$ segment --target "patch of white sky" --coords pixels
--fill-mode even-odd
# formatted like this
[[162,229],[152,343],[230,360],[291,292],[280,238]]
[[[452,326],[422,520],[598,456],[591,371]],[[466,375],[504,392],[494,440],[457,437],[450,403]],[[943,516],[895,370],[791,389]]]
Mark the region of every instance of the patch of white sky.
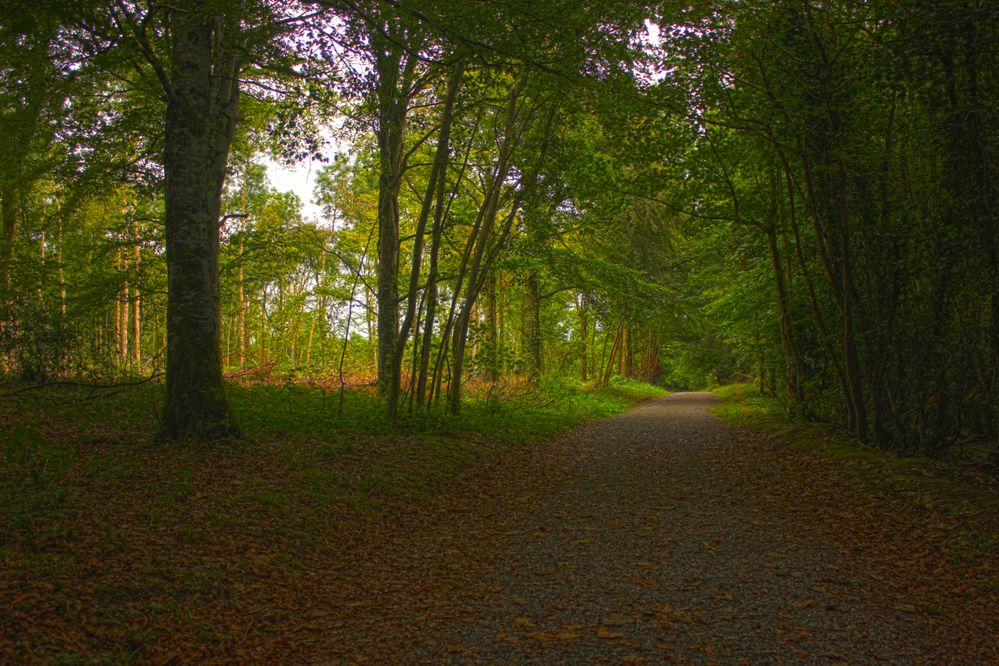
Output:
[[[323,155],[327,162],[311,158],[291,164],[277,160],[266,154],[259,155],[258,161],[266,167],[267,180],[277,191],[294,193],[301,200],[303,216],[322,226],[328,224],[321,208],[314,200],[317,175],[337,154],[346,154],[350,147],[346,141],[338,138],[335,129],[343,124],[342,119],[334,119],[321,129],[324,141]],[[348,28],[344,20],[335,14],[329,14],[313,26],[328,39],[301,39],[301,33],[291,33],[286,44],[292,51],[296,51],[303,60],[293,67],[300,74],[309,69],[310,62],[318,60],[331,60],[339,63],[343,71],[360,78],[369,74],[371,64],[361,55],[343,46],[349,42],[344,36]],[[329,50],[325,52],[318,49],[318,44],[324,44]]]
[[645,87],[660,82],[668,76],[668,70],[661,66],[661,59],[664,49],[662,42],[661,29],[657,23],[650,19],[644,21],[645,33],[639,35],[637,40],[639,46],[646,57],[634,64],[633,74],[638,82]]
[[329,222],[320,207],[315,201],[315,192],[317,177],[322,169],[334,160],[339,155],[349,155],[351,143],[334,129],[343,122],[334,121],[321,130],[323,142],[322,154],[326,161],[310,158],[290,164],[266,154],[258,154],[257,161],[266,167],[266,176],[271,186],[279,192],[293,192],[301,200],[303,217],[310,219],[320,226],[328,226]]
[[[321,161],[310,159],[290,165],[276,160],[268,156],[262,156],[260,160],[267,169],[267,176],[273,188],[285,192],[290,191],[297,195],[302,203],[303,215],[321,225],[325,223],[321,208],[313,201],[317,174],[324,165]],[[656,67],[657,56],[663,49],[660,26],[650,19],[644,21],[645,32],[638,35],[638,42],[647,55],[651,56],[650,61],[638,64],[634,73],[637,79],[646,86],[659,82],[667,76],[668,72],[660,67]],[[348,146],[332,141],[329,146],[327,156],[331,161],[335,154],[347,152]],[[353,63],[358,66],[359,59],[348,52],[338,54],[345,60]],[[333,29],[342,31],[343,25],[333,25]]]
[[298,196],[302,203],[302,211],[304,216],[311,219],[320,224],[324,223],[322,211],[313,200],[317,174],[324,164],[316,160],[311,159],[290,165],[279,162],[268,156],[262,156],[260,162],[267,168],[267,179],[276,190],[284,192],[291,192]]

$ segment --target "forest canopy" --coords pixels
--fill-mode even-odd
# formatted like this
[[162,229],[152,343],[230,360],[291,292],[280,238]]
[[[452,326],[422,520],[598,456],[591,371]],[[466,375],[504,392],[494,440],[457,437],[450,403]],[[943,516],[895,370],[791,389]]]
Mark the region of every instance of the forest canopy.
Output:
[[[999,6],[985,0],[707,0],[695,3],[594,0],[385,0],[272,2],[261,0],[13,2],[0,9],[0,370],[7,382],[163,380],[162,440],[238,436],[224,388],[231,381],[299,381],[380,394],[387,421],[425,412],[459,413],[463,398],[511,382],[579,381],[600,384],[631,376],[679,390],[750,378],[792,415],[835,423],[884,448],[942,454],[972,442],[996,447],[999,436]],[[311,214],[300,196],[274,188],[266,164],[320,163]]]

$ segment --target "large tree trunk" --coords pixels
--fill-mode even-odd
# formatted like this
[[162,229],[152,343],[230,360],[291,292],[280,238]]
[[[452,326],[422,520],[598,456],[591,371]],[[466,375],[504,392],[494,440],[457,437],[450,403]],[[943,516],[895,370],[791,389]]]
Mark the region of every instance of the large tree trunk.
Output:
[[[219,217],[222,189],[230,145],[237,120],[239,93],[239,60],[233,44],[224,42],[235,37],[223,31],[223,18],[204,14],[200,1],[176,3],[171,10],[172,46],[172,74],[166,112],[165,174],[166,238],[168,280],[166,401],[159,438],[166,441],[190,438],[209,440],[239,435],[224,391],[220,347],[219,240]],[[235,32],[235,22],[225,24]]]

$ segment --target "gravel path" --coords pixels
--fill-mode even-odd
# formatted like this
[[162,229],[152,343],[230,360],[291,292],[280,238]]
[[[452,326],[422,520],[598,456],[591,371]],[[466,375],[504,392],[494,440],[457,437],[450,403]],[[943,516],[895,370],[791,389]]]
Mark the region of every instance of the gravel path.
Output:
[[[867,586],[892,574],[845,556],[841,545],[823,544],[801,522],[809,507],[782,508],[764,490],[782,481],[775,469],[757,460],[708,409],[717,400],[708,393],[688,393],[660,398],[616,418],[592,422],[534,453],[499,462],[477,486],[485,512],[441,509],[438,544],[420,552],[412,566],[449,587],[448,602],[431,603],[411,630],[414,653],[400,659],[460,663],[900,663],[934,663],[934,656],[916,639],[926,633],[916,625],[903,582],[885,586],[891,593],[866,594]],[[413,614],[403,609],[397,620],[404,625]]]

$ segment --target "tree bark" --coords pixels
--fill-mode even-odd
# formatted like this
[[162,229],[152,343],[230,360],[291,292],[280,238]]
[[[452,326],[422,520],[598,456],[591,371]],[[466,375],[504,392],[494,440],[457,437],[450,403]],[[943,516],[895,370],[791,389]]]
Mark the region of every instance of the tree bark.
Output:
[[161,440],[199,439],[212,440],[237,436],[239,432],[232,415],[223,384],[220,338],[221,320],[219,284],[219,214],[228,153],[238,117],[240,57],[232,41],[238,22],[206,14],[203,3],[191,0],[174,4],[170,11],[172,35],[171,53],[172,73],[167,99],[164,168],[165,172],[166,242],[168,279],[166,401],[159,436]]
[[141,347],[141,333],[142,325],[140,317],[140,300],[141,296],[138,283],[141,255],[138,233],[137,221],[133,218],[131,228],[132,254],[132,262],[134,278],[131,282],[131,289],[129,295],[129,300],[131,311],[131,333],[132,353],[131,360],[136,371],[140,369],[142,360]]
[[377,106],[377,135],[379,158],[379,186],[377,224],[378,231],[377,296],[377,373],[379,389],[382,395],[389,398],[390,417],[394,415],[398,394],[398,373],[402,361],[397,364],[399,332],[399,297],[397,280],[399,271],[399,195],[404,167],[404,135],[410,94],[410,78],[415,70],[416,57],[412,55],[404,60],[404,50],[400,43],[401,35],[395,34],[390,35],[380,30],[372,30],[371,35],[372,44],[376,54],[375,65],[377,80],[375,99]]
[[804,394],[802,380],[804,373],[801,358],[793,331],[790,310],[790,300],[784,277],[784,273],[777,241],[776,230],[772,224],[765,229],[778,298],[779,320],[782,348],[785,359],[785,386],[793,415],[799,413],[804,401]]
[[624,370],[623,375],[628,378],[633,378],[634,370],[633,359],[632,336],[632,330],[630,326],[624,330],[624,342],[622,348],[624,359]]
[[490,271],[486,281],[485,292],[485,337],[488,343],[488,351],[487,372],[490,380],[494,382],[499,379],[499,362],[500,354],[497,331],[497,279],[495,271]]
[[444,106],[441,113],[441,123],[434,158],[416,226],[405,312],[398,334],[398,338],[392,359],[392,365],[387,395],[388,401],[388,417],[390,421],[395,419],[397,413],[401,382],[401,369],[406,345],[416,312],[418,295],[418,287],[423,255],[424,238],[431,211],[438,189],[437,184],[439,180],[443,180],[449,159],[450,131],[457,92],[460,86],[464,70],[464,61],[459,61],[455,66],[449,78]]
[[611,377],[613,373],[616,358],[618,357],[622,334],[624,327],[624,323],[620,322],[617,327],[614,336],[609,355],[608,355],[600,383],[601,386],[608,386]]
[[524,330],[525,350],[528,363],[527,374],[529,382],[536,384],[540,382],[542,371],[542,343],[540,313],[541,304],[540,281],[536,269],[530,269],[525,282]]
[[577,304],[577,310],[579,321],[579,336],[581,345],[580,350],[580,381],[585,383],[588,379],[588,345],[587,347],[589,324],[589,318],[585,302],[585,296],[580,294]]

